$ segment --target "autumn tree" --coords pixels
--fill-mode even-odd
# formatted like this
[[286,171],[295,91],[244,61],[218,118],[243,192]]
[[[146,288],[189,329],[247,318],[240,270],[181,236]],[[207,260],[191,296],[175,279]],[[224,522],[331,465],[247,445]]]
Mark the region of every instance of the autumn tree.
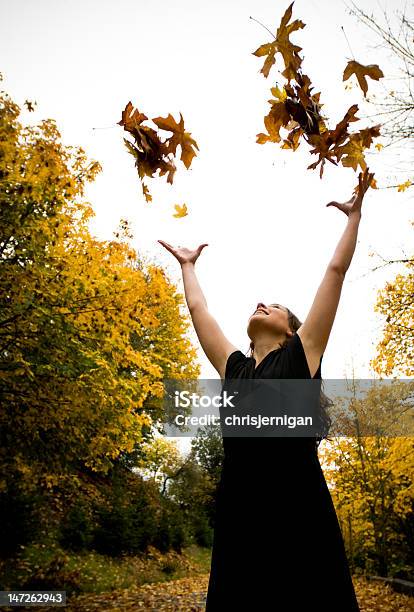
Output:
[[[350,561],[353,566],[358,566],[366,571],[384,576],[391,574],[412,575],[414,570],[414,446],[411,436],[402,435],[412,420],[414,382],[393,381],[390,385],[373,384],[365,394],[358,393],[354,385],[350,408],[355,430],[352,436],[336,436],[321,448],[321,461],[339,518]],[[367,435],[367,426],[378,431],[377,435]],[[393,427],[398,420],[398,428]]]
[[131,236],[126,221],[122,221],[114,240],[102,241],[90,234],[87,221],[94,215],[91,205],[84,199],[86,186],[100,170],[99,162],[88,160],[83,148],[62,145],[58,128],[52,119],[42,120],[39,125],[24,127],[19,120],[20,108],[3,90],[0,95],[0,301],[0,489],[3,501],[10,491],[20,490],[32,495],[44,493],[58,513],[63,508],[65,491],[71,488],[75,496],[79,481],[75,470],[83,468],[96,473],[106,473],[121,454],[132,452],[152,423],[162,418],[163,378],[196,378],[199,373],[195,350],[186,334],[190,323],[180,310],[184,302],[175,285],[169,281],[162,269],[140,257],[128,242]]
[[176,442],[163,437],[156,437],[141,445],[141,456],[135,467],[143,476],[152,480],[157,484],[163,495],[167,491],[169,481],[177,476],[183,468],[186,460],[180,452]]

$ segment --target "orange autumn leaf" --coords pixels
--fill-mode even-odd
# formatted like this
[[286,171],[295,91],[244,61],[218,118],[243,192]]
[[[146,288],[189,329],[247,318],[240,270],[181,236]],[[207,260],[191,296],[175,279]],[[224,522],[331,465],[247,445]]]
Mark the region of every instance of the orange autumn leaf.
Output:
[[147,186],[143,184],[142,185],[143,194],[147,202],[151,202],[152,201],[152,197],[149,191]]
[[[267,77],[274,62],[276,53],[280,52],[285,63],[285,69],[281,74],[286,78],[287,83],[272,87],[271,92],[274,97],[268,100],[271,108],[263,120],[268,133],[262,132],[256,135],[256,143],[261,144],[269,142],[280,143],[281,148],[295,151],[300,146],[301,136],[311,147],[310,153],[318,156],[317,160],[309,165],[308,169],[316,169],[320,164],[320,177],[322,178],[324,167],[327,161],[335,165],[339,163],[356,171],[360,168],[366,170],[365,150],[371,146],[373,139],[380,135],[380,125],[351,133],[350,124],[360,120],[357,116],[358,104],[353,104],[334,128],[330,129],[326,118],[321,112],[323,105],[320,101],[320,92],[314,94],[311,80],[301,69],[302,58],[297,54],[302,48],[292,44],[289,39],[290,32],[303,28],[305,24],[298,19],[289,25],[292,14],[293,2],[284,13],[274,41],[260,46],[253,54],[259,57],[267,56],[261,71]],[[378,66],[363,66],[355,62],[349,62],[345,72],[353,70],[360,79],[367,76],[377,80],[383,75]],[[287,131],[287,135],[280,134],[282,129]]]
[[299,128],[295,128],[290,132],[288,136],[283,142],[282,149],[290,149],[294,151],[299,147],[299,140],[302,133],[301,129]]
[[128,151],[135,159],[135,165],[142,183],[142,191],[147,202],[151,202],[152,198],[147,185],[143,184],[145,177],[153,178],[158,170],[160,176],[167,174],[167,182],[173,185],[173,179],[177,168],[174,162],[177,145],[181,146],[181,159],[188,170],[199,146],[189,132],[184,131],[184,120],[180,112],[180,123],[177,123],[170,113],[167,118],[157,117],[153,121],[159,129],[172,132],[172,136],[162,140],[156,130],[144,123],[148,118],[145,114],[134,108],[130,100],[122,112],[121,120],[117,123],[134,138],[133,143],[124,137],[124,142]]
[[141,113],[136,108],[133,113],[133,106],[131,101],[129,101],[122,113],[121,119],[118,123],[118,125],[122,125],[126,131],[133,132],[143,121],[149,119],[145,114]]
[[355,74],[359,84],[364,94],[365,98],[368,90],[368,86],[366,78],[367,76],[374,80],[378,80],[384,76],[382,71],[377,64],[366,65],[366,66],[359,63],[354,60],[348,61],[348,63],[344,71],[343,76],[343,81],[348,80],[352,74]]
[[305,25],[302,21],[296,20],[289,24],[292,14],[292,10],[294,2],[292,2],[284,14],[276,33],[275,40],[270,43],[266,43],[260,46],[253,54],[258,57],[266,56],[264,64],[260,72],[267,78],[269,74],[270,69],[275,62],[275,56],[278,51],[282,55],[285,65],[285,69],[282,75],[289,80],[294,77],[301,64],[302,60],[299,55],[299,52],[302,48],[292,43],[289,39],[290,34],[295,31],[303,28]]
[[279,134],[281,127],[287,126],[290,120],[290,116],[286,109],[284,102],[278,102],[273,105],[271,110],[268,115],[264,119],[264,123],[269,135],[260,134],[256,135],[260,143],[268,141],[275,142],[280,142],[281,138]]
[[170,113],[167,118],[157,117],[152,120],[158,127],[164,130],[173,132],[173,136],[169,140],[168,151],[175,155],[177,146],[180,145],[181,149],[181,159],[188,170],[190,166],[193,158],[196,154],[194,148],[198,150],[198,146],[195,140],[192,138],[190,133],[185,131],[184,126],[184,122],[181,112],[180,115],[180,121],[179,125]]

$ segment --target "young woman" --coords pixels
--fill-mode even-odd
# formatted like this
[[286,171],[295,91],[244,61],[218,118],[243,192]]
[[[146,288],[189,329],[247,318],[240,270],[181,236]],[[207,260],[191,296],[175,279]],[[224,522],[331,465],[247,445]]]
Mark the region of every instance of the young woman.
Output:
[[[298,612],[313,610],[320,612],[359,612],[359,608],[353,585],[337,515],[318,459],[317,446],[320,439],[309,437],[225,437],[223,439],[224,459],[217,497],[215,530],[206,608],[207,612],[236,612],[243,610]],[[363,198],[374,176],[367,171],[360,174],[357,193],[345,203],[331,202],[326,206],[334,206],[347,215],[347,224],[315,296],[312,306],[303,324],[288,308],[278,303],[266,304],[258,302],[248,321],[247,332],[250,339],[251,356],[247,357],[225,337],[219,325],[209,312],[195,273],[195,263],[206,243],[193,250],[159,241],[181,264],[186,299],[195,329],[203,350],[222,379],[254,378],[321,378],[321,363],[336,313],[345,276],[355,249]]]

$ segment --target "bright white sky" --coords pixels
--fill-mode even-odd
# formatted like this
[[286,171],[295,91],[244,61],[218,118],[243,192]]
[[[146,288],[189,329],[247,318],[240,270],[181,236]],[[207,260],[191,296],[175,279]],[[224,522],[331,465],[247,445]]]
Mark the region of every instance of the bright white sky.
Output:
[[[346,224],[346,216],[335,208],[325,208],[327,201],[348,199],[357,180],[353,170],[328,165],[323,178],[305,167],[317,158],[309,155],[306,142],[295,153],[280,150],[277,144],[257,145],[256,134],[265,131],[263,118],[269,109],[270,87],[285,82],[274,66],[267,80],[259,71],[264,61],[251,53],[271,37],[250,15],[275,32],[288,2],[264,0],[210,0],[200,3],[187,0],[72,0],[0,1],[0,50],[3,87],[22,108],[22,121],[32,123],[50,117],[55,119],[66,144],[82,146],[91,158],[101,161],[104,170],[87,192],[96,214],[90,228],[101,239],[110,239],[121,217],[129,219],[135,235],[134,246],[163,266],[183,291],[179,264],[156,240],[193,247],[208,242],[195,267],[210,309],[230,341],[246,353],[249,345],[246,324],[258,301],[283,303],[303,321]],[[338,311],[323,361],[323,378],[373,377],[369,364],[381,334],[383,317],[373,311],[377,291],[403,267],[396,265],[369,272],[381,260],[368,254],[374,251],[389,259],[402,258],[412,244],[410,191],[401,194],[386,188],[366,194],[356,251],[346,278]],[[332,128],[351,104],[364,101],[357,85],[346,92],[341,73],[352,55],[340,26],[344,27],[356,60],[364,64],[379,63],[389,83],[396,69],[380,49],[373,48],[377,40],[347,12],[343,0],[295,0],[292,17],[304,20],[306,27],[290,37],[303,47],[303,68],[319,92]],[[149,117],[183,114],[186,127],[200,147],[189,172],[179,160],[173,186],[166,183],[166,177],[146,179],[154,201],[146,204],[132,157],[128,154],[123,143],[124,130],[116,125],[128,100]],[[396,182],[391,178],[397,159],[376,151],[367,160],[380,186]],[[190,334],[199,350],[202,378],[216,378],[218,374],[205,357],[194,331]],[[173,218],[174,204],[186,202],[190,215],[181,219]],[[360,0],[361,9],[380,15],[379,2]],[[405,2],[390,0],[380,5],[391,12],[404,9]],[[23,105],[25,98],[37,101],[36,113],[28,113]],[[380,85],[369,80],[369,92],[381,92]],[[353,125],[358,128],[369,124],[366,120]],[[398,183],[410,178],[401,172]]]

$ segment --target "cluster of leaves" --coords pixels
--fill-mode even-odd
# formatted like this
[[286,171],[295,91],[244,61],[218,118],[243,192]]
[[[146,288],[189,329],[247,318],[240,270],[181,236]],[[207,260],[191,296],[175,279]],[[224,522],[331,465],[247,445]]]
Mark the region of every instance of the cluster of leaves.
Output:
[[[336,165],[341,162],[343,166],[351,167],[356,172],[359,166],[364,171],[367,167],[364,152],[380,134],[380,125],[366,128],[356,132],[349,132],[350,123],[360,120],[356,116],[358,105],[354,104],[348,109],[343,118],[333,129],[329,129],[326,122],[327,118],[321,114],[320,92],[314,93],[310,77],[302,72],[302,59],[299,53],[302,48],[292,43],[289,38],[292,33],[303,28],[306,24],[297,19],[290,23],[294,1],[284,13],[273,42],[262,44],[253,54],[258,57],[266,57],[261,72],[267,78],[275,60],[276,53],[280,53],[283,59],[285,68],[281,73],[287,82],[282,89],[276,86],[271,88],[271,92],[274,97],[269,102],[271,109],[263,120],[268,133],[257,133],[257,143],[262,144],[269,142],[282,143],[282,148],[295,151],[299,145],[301,137],[311,146],[311,154],[318,155],[318,160],[307,167],[315,170],[320,163],[320,175],[321,179],[326,160]],[[377,80],[384,75],[377,65],[365,66],[351,60],[344,71],[343,80],[347,80],[354,72],[365,94],[367,90],[366,75]],[[283,128],[289,132],[283,140],[279,131]]]
[[[379,124],[353,133],[349,132],[349,123],[359,120],[355,115],[359,108],[356,104],[349,108],[342,120],[333,129],[329,129],[321,113],[320,92],[314,94],[310,78],[301,71],[302,59],[299,52],[303,49],[290,41],[290,34],[306,26],[301,20],[291,21],[293,1],[282,17],[273,42],[261,45],[253,54],[259,57],[266,57],[261,71],[267,79],[277,53],[281,53],[285,66],[282,75],[288,80],[281,91],[277,86],[270,89],[274,97],[269,101],[271,108],[264,121],[268,134],[261,133],[257,135],[257,143],[262,144],[269,141],[279,143],[282,139],[279,132],[283,127],[290,133],[283,139],[282,148],[297,150],[301,136],[312,146],[311,153],[319,156],[317,161],[307,167],[314,169],[320,164],[320,175],[321,179],[326,161],[351,167],[357,172],[358,166],[363,170],[367,168],[364,152],[380,134]],[[173,133],[164,141],[158,132],[150,126],[143,123],[149,118],[132,105],[130,100],[122,112],[122,119],[117,123],[133,136],[134,142],[124,138],[127,149],[134,157],[146,202],[152,201],[152,197],[144,180],[145,176],[153,178],[158,170],[160,176],[167,174],[167,182],[172,184],[176,168],[174,161],[177,145],[181,147],[181,160],[188,170],[198,147],[197,143],[185,129],[182,113],[178,124],[171,114],[166,117],[156,117],[151,120],[158,128]],[[366,97],[368,87],[366,77],[377,80],[384,75],[377,65],[365,66],[353,60],[346,66],[343,76],[345,81],[354,73]],[[175,204],[175,218],[187,216],[187,205]],[[374,180],[370,186],[375,186]]]
[[[122,112],[122,118],[118,123],[133,137],[134,143],[124,137],[124,142],[129,152],[134,156],[136,165],[141,182],[144,196],[147,202],[152,201],[152,197],[144,181],[144,177],[153,177],[159,170],[159,176],[167,175],[167,182],[172,184],[176,168],[174,161],[178,144],[181,148],[181,160],[188,170],[198,149],[196,141],[191,137],[191,133],[185,131],[184,120],[181,113],[179,124],[170,113],[167,117],[156,117],[151,120],[160,129],[173,134],[163,141],[158,132],[151,127],[143,123],[149,118],[132,105],[130,100]],[[185,206],[176,205],[176,216],[183,216],[187,215]]]

